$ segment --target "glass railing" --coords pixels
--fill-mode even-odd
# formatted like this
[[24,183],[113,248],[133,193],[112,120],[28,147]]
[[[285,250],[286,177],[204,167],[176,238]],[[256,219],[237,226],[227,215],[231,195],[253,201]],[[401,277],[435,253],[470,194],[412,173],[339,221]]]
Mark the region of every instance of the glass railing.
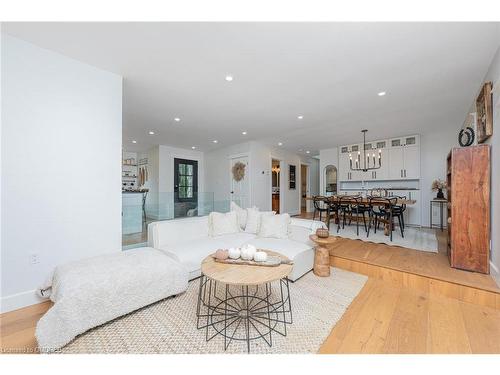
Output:
[[215,200],[213,192],[194,193],[192,197],[180,197],[177,193],[169,192],[165,193],[151,192],[122,192],[122,244],[124,249],[141,246],[145,246],[147,239],[147,226],[150,222],[173,219],[208,215],[211,211],[224,212],[228,212],[230,208],[230,200]]

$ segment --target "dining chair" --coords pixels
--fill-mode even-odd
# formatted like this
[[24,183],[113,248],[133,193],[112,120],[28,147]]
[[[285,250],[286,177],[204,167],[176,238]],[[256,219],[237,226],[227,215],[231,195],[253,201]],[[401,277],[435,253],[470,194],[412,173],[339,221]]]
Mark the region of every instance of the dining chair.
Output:
[[325,199],[328,197],[320,196],[313,196],[313,203],[314,209],[313,216],[313,220],[315,220],[316,211],[317,212],[319,212],[319,220],[322,221],[322,214],[323,212],[327,213],[328,212],[328,208],[325,203]]
[[[396,196],[397,200],[392,209],[393,209],[393,216],[397,216],[399,224],[402,237],[404,238],[404,231],[405,227],[404,218],[404,213],[406,210],[406,203],[404,203],[404,200],[406,200],[406,196]],[[398,201],[403,201],[403,203],[398,204]]]
[[394,208],[397,202],[397,197],[369,197],[370,214],[369,225],[368,224],[367,236],[368,238],[371,227],[372,221],[373,218],[374,224],[374,233],[375,233],[383,219],[385,221],[390,233],[390,240],[392,243],[393,237],[393,219],[395,211]]
[[362,196],[357,196],[352,198],[352,201],[350,205],[350,214],[351,212],[349,223],[350,224],[355,214],[356,222],[356,232],[359,237],[359,222],[361,217],[362,217],[365,230],[367,233],[367,226],[365,213],[368,213],[368,217],[370,210],[369,204],[366,204]]
[[341,199],[337,196],[329,196],[325,202],[328,206],[329,209],[327,215],[327,224],[328,230],[330,227],[330,222],[332,218],[332,217],[336,220],[340,220],[339,217],[339,199]]
[[342,229],[346,228],[345,227],[346,219],[346,215],[349,214],[350,216],[350,205],[352,201],[352,196],[340,196],[337,204],[338,220],[337,233],[339,233],[341,221],[342,223]]

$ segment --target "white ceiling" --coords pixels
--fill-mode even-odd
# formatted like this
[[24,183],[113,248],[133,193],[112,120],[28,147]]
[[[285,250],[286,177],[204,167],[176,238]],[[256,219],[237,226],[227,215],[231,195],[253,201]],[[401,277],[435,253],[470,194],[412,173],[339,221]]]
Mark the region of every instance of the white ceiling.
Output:
[[[144,23],[5,23],[1,26],[4,32],[124,77],[123,110],[123,143],[126,150],[145,150],[156,144],[166,144],[189,148],[194,146],[203,151],[249,140],[261,140],[272,145],[283,141],[283,147],[292,151],[311,150],[313,155],[319,149],[360,141],[362,128],[369,129],[368,138],[379,138],[431,131],[437,127],[461,125],[499,44],[499,27],[497,23]],[[234,82],[225,81],[226,74],[234,75]],[[380,97],[376,94],[385,90],[388,95]],[[154,136],[148,135],[149,130],[157,132]],[[182,119],[179,123],[174,121],[175,116]],[[240,133],[248,130],[246,137]]]

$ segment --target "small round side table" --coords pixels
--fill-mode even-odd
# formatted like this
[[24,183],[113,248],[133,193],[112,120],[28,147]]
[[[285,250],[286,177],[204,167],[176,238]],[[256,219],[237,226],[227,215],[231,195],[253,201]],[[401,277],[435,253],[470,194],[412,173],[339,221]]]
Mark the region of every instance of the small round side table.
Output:
[[314,234],[309,236],[312,241],[316,243],[317,247],[316,245],[314,260],[314,266],[313,271],[315,275],[322,277],[328,277],[330,274],[330,259],[329,253],[328,246],[336,242],[337,238],[332,236],[321,238]]

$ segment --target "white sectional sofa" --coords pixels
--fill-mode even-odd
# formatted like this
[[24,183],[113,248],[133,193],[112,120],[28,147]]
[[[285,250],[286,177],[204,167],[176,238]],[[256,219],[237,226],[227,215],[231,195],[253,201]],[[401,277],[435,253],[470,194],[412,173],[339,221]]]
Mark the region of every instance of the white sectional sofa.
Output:
[[197,217],[155,222],[148,224],[148,246],[158,249],[177,260],[187,268],[190,280],[199,277],[201,273],[200,269],[202,260],[220,248],[240,247],[246,244],[252,244],[258,248],[276,251],[286,256],[294,262],[294,267],[289,279],[295,281],[313,268],[314,254],[314,244],[309,240],[309,235],[315,232],[317,228],[326,227],[323,222],[292,218],[288,232],[288,238],[279,239],[275,238],[263,238],[256,235],[243,232],[213,237],[209,235],[208,216]]

